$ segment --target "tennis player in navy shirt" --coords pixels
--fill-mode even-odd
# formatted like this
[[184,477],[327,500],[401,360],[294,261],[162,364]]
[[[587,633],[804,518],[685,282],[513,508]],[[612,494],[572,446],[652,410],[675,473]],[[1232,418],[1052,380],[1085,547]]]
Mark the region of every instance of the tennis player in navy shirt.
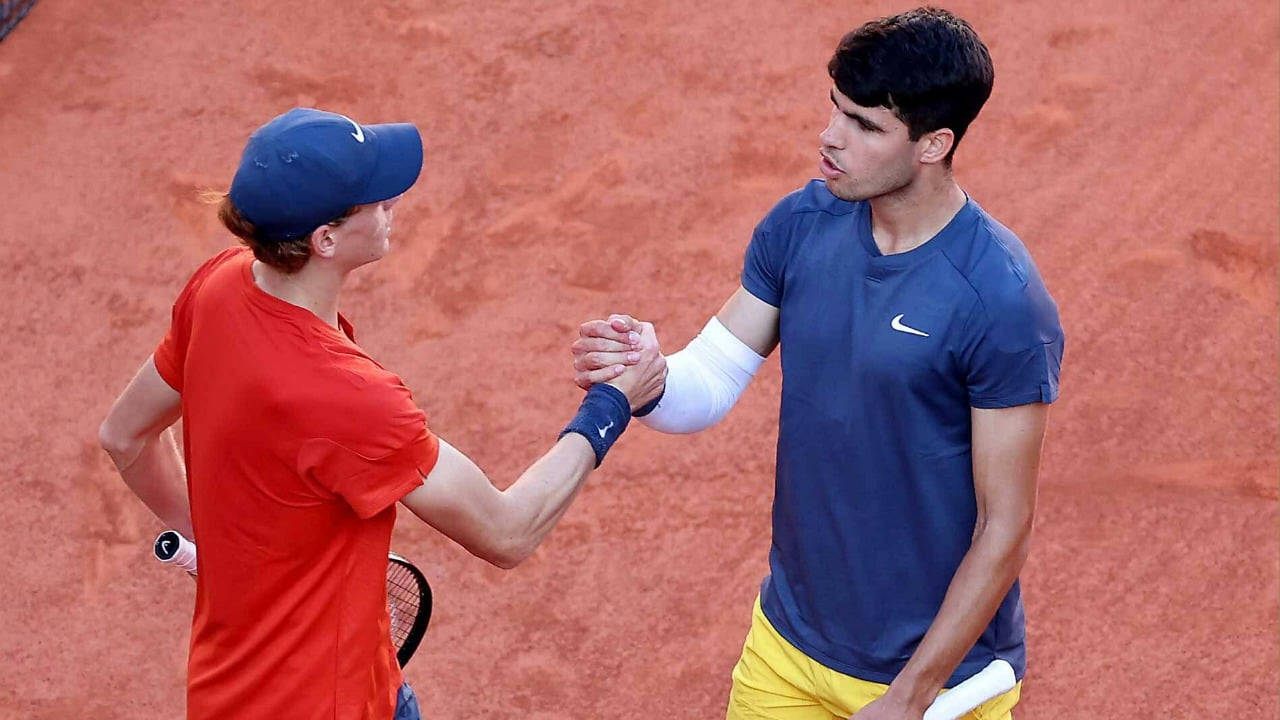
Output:
[[[641,422],[665,433],[693,433],[722,419],[768,355],[780,344],[783,377],[770,562],[733,680],[727,718],[919,720],[934,697],[1000,657],[1012,664],[1020,681],[1026,670],[1024,620],[1018,576],[1029,551],[1040,453],[1050,404],[1056,400],[1064,338],[1055,306],[1024,244],[963,191],[952,173],[953,151],[991,93],[994,71],[987,49],[969,23],[944,10],[923,8],[868,23],[843,37],[830,63],[832,111],[821,137],[819,168],[823,176],[783,198],[758,225],[747,250],[740,286],[688,347],[667,356],[668,376],[661,400],[641,410]],[[649,324],[619,315],[583,324],[574,347],[576,382],[585,388],[623,373]],[[967,716],[995,720],[1011,717],[1021,683]]]

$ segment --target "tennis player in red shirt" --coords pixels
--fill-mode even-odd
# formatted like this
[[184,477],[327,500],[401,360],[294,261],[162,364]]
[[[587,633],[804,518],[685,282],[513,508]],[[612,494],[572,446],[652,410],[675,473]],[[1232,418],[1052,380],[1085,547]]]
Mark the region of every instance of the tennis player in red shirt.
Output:
[[[554,446],[504,491],[499,491],[473,462],[434,434],[403,381],[363,352],[337,302],[350,271],[384,257],[388,250],[394,204],[416,182],[422,167],[422,140],[413,124],[362,125],[342,115],[298,108],[274,119],[252,134],[218,217],[245,245],[221,252],[196,270],[174,305],[170,329],[101,423],[100,438],[129,487],[167,525],[197,541],[200,561],[188,670],[187,716],[192,720],[260,719],[413,720],[419,717],[414,693],[404,683],[391,646],[384,577],[397,501],[474,554],[500,567],[512,567],[530,555],[558,520],[638,408],[657,396],[665,374],[665,360],[653,350],[612,384],[594,387]],[[168,428],[182,417],[183,452],[180,456]]]

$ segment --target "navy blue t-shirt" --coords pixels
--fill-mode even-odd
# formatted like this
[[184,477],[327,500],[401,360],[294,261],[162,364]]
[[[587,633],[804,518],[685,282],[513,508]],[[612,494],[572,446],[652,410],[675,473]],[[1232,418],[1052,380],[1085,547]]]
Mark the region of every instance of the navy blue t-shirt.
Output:
[[[1000,408],[1056,400],[1064,339],[1055,305],[1023,243],[970,199],[942,231],[914,250],[885,256],[873,242],[870,204],[841,201],[818,179],[783,199],[757,227],[746,255],[741,284],[753,295],[779,309],[783,380],[769,576],[762,587],[762,609],[777,631],[811,658],[842,673],[886,684],[904,667],[937,613],[951,579],[970,545],[976,517],[971,450],[971,408]],[[1024,621],[1019,585],[1013,585],[993,620],[947,685],[974,674],[996,656],[1010,661],[1020,679],[1025,672]]]

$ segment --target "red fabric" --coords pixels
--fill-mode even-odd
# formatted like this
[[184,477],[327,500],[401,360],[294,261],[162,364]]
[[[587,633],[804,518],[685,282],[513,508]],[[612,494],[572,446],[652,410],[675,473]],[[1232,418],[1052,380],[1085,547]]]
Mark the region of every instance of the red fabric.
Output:
[[154,354],[161,377],[182,394],[184,443],[199,569],[189,662],[188,716],[191,720],[317,718],[382,720],[391,718],[401,677],[390,641],[384,574],[397,501],[421,483],[438,458],[438,442],[402,380],[377,364],[355,344],[349,323],[335,329],[308,311],[265,293],[253,283],[251,252],[235,248],[215,256],[196,272],[174,305],[172,327]]

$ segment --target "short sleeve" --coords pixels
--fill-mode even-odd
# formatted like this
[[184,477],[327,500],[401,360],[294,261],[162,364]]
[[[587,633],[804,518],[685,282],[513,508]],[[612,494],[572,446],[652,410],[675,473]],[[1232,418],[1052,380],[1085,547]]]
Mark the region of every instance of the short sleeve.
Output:
[[360,518],[368,519],[392,506],[406,494],[422,484],[422,477],[433,469],[439,454],[439,440],[428,428],[425,413],[414,404],[411,394],[394,375],[380,371],[385,376],[355,395],[338,410],[342,417],[335,418],[326,436],[307,439],[300,447],[297,462],[299,474],[310,479],[346,502]]
[[1034,403],[1053,403],[1059,396],[1058,382],[1064,347],[1064,337],[1055,305],[1043,287],[1028,284],[1011,297],[979,309],[966,357],[967,381],[971,406],[977,408],[1002,408]]
[[247,250],[243,248],[229,248],[204,263],[192,275],[172,307],[171,322],[168,330],[154,352],[154,362],[161,377],[176,391],[182,393],[186,353],[190,338],[197,296],[204,282],[216,269]]
[[741,279],[742,285],[755,297],[775,307],[781,305],[782,289],[780,279],[781,273],[777,271],[774,255],[770,251],[769,232],[763,228],[762,222],[755,230],[751,241],[746,252]]
[[775,307],[780,307],[784,290],[784,269],[792,234],[791,224],[794,217],[794,210],[801,197],[802,189],[788,195],[778,202],[756,227],[746,252],[741,277],[742,286],[755,297]]

